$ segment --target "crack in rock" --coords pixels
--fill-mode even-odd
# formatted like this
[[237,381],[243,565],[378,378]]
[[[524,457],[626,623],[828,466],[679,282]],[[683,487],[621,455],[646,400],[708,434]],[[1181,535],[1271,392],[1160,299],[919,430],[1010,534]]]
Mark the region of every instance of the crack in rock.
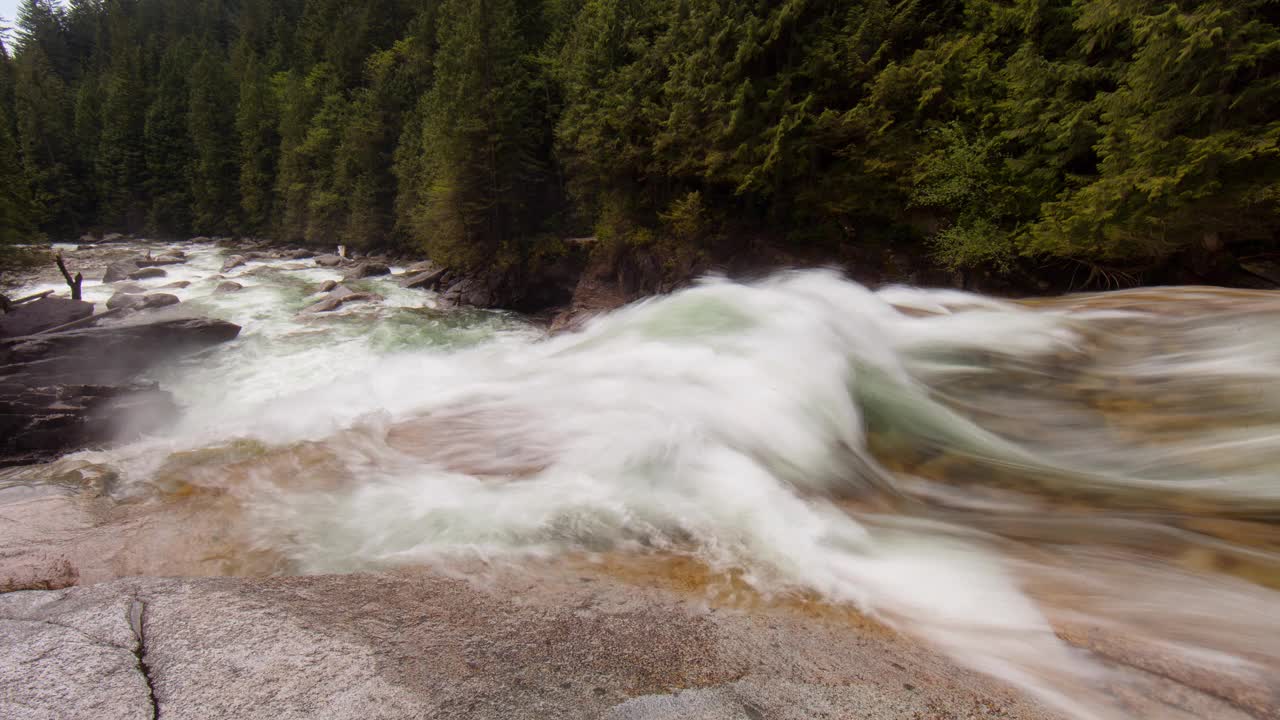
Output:
[[149,700],[152,710],[152,720],[160,720],[160,706],[157,699],[149,665],[146,660],[145,619],[146,605],[144,601],[135,598],[131,603],[128,614],[128,622],[136,641],[133,653],[137,662],[137,667],[146,684]]

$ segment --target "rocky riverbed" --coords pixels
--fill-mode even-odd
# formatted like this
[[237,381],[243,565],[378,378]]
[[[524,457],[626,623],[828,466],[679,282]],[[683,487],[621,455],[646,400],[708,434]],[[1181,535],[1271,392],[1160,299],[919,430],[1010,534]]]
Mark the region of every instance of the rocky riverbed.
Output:
[[[1273,323],[1280,303],[1271,293],[1182,288],[1015,304],[963,293],[894,288],[873,293],[827,272],[782,275],[749,286],[717,281],[611,314],[555,335],[521,315],[473,308],[442,267],[209,243],[119,243],[64,250],[92,312],[117,311],[88,328],[41,327],[1,341],[10,417],[25,417],[0,476],[0,716],[18,718],[419,717],[712,718],[1280,718],[1280,536],[1276,531],[1279,404]],[[10,296],[67,291],[56,270],[44,269]],[[47,439],[44,448],[14,449],[21,437]]]

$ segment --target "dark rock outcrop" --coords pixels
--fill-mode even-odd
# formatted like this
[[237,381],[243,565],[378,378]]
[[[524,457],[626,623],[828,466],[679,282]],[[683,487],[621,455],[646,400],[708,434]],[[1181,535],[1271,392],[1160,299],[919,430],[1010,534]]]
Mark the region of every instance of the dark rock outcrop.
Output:
[[361,261],[345,273],[344,280],[349,281],[359,280],[366,278],[386,275],[390,273],[390,267],[384,263],[371,261]]
[[339,284],[335,289],[330,292],[326,298],[302,310],[303,314],[310,314],[334,311],[349,303],[382,300],[381,296],[373,293],[353,291]]
[[157,267],[144,267],[129,274],[127,279],[136,280],[141,280],[166,277],[167,273],[164,269]]
[[200,318],[185,318],[153,322],[90,328],[50,334],[0,339],[0,381],[14,381],[19,378],[33,386],[40,384],[117,384],[128,380],[138,373],[173,357],[234,339],[240,332],[239,326],[224,321]]
[[177,412],[172,396],[153,385],[51,385],[31,387],[24,384],[0,381],[0,451],[0,465],[25,464],[49,460],[69,449],[128,439],[159,428],[172,421]]
[[54,297],[46,297],[13,308],[10,313],[0,314],[0,338],[23,336],[37,333],[86,318],[93,314],[93,303]]
[[400,281],[400,285],[402,288],[436,290],[448,269],[443,268],[437,268],[437,269],[416,273],[405,278]]
[[[101,327],[0,340],[0,465],[49,459],[65,451],[119,438],[122,416],[130,411],[129,426],[135,433],[151,430],[150,421],[167,421],[173,412],[172,399],[152,386],[136,386],[133,379],[144,370],[175,357],[235,338],[241,328],[223,321],[203,319],[180,319],[141,324]],[[138,296],[144,305],[158,306],[178,301],[173,295]]]
[[114,294],[106,302],[107,309],[114,309],[122,307],[138,307],[144,300],[144,295],[138,293],[121,291]]

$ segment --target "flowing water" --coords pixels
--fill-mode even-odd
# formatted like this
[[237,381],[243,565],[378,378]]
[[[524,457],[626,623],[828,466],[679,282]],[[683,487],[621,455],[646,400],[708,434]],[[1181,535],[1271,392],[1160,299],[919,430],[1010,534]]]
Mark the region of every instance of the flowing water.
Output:
[[[1131,718],[1124,668],[1136,667],[1201,689],[1258,718],[1280,715],[1280,295],[1175,287],[1016,303],[952,291],[894,288],[873,292],[828,271],[785,273],[749,285],[715,280],[597,318],[580,332],[552,337],[516,315],[438,308],[435,296],[376,279],[359,283],[387,299],[320,315],[298,315],[320,282],[340,275],[308,262],[255,261],[230,273],[246,290],[212,295],[224,252],[213,246],[184,246],[192,260],[149,286],[190,279],[178,311],[222,317],[244,326],[240,339],[154,374],[186,409],[179,423],[159,434],[104,451],[79,453],[48,466],[8,471],[5,482],[107,475],[113,501],[159,507],[172,497],[215,497],[240,555],[271,557],[267,566],[229,562],[226,572],[328,573],[480,559],[496,563],[565,558],[610,565],[679,560],[754,594],[850,606],[969,665],[1023,688],[1071,718]],[[111,288],[89,284],[86,299],[105,301]]]

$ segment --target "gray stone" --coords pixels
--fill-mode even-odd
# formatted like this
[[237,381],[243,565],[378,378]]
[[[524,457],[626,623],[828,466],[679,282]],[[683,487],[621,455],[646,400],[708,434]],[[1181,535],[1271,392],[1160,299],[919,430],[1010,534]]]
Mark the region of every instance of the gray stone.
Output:
[[344,280],[350,281],[373,277],[386,275],[390,273],[390,269],[388,265],[380,262],[367,261],[363,261],[358,263],[344,274]]
[[185,281],[178,281],[161,286],[160,285],[161,289],[183,289],[188,287],[193,283],[183,280]]
[[237,282],[231,281],[224,281],[217,286],[214,291],[215,294],[220,294],[233,293],[243,289],[243,285]]
[[111,283],[128,279],[131,273],[136,272],[140,267],[138,263],[139,258],[119,261],[110,265],[105,272],[102,283]]
[[447,270],[442,268],[431,271],[423,272],[408,277],[400,281],[401,287],[412,289],[423,289],[432,290],[436,289]]
[[381,296],[373,293],[352,291],[342,286],[338,286],[328,297],[302,310],[303,314],[313,314],[334,311],[349,303],[382,300]]
[[175,295],[163,293],[153,293],[144,296],[143,303],[141,307],[146,309],[159,308],[175,305],[180,303],[180,299]]
[[228,258],[221,267],[221,272],[227,272],[232,269],[242,266],[247,262],[247,258],[240,255],[235,255]]
[[145,267],[129,274],[128,278],[132,280],[141,280],[164,277],[168,275],[164,269],[157,267]]
[[122,307],[135,308],[141,306],[145,300],[145,295],[138,293],[120,291],[114,294],[106,302],[107,309],[114,309]]
[[112,283],[114,291],[121,293],[142,293],[146,291],[146,287],[138,283],[130,281],[118,282]]
[[149,267],[153,267],[168,266],[185,263],[185,258],[181,258],[167,255],[161,255],[153,258],[137,260],[136,264],[140,267],[144,268]]
[[337,281],[333,280],[328,280],[321,284],[318,292],[325,293],[329,292],[335,289],[338,285]]
[[314,261],[316,265],[323,267],[336,267],[347,262],[344,258],[336,255],[321,255],[323,256],[316,257]]
[[17,306],[8,313],[0,314],[0,338],[28,335],[86,318],[93,314],[93,303],[49,296]]

